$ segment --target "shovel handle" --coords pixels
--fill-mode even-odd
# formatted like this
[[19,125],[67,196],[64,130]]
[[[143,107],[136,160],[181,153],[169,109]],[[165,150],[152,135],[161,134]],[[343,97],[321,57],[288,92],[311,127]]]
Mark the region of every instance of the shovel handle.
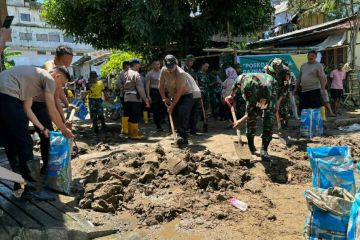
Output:
[[[234,124],[237,120],[237,119],[235,111],[234,106],[231,106],[231,111],[232,117]],[[238,129],[236,129],[237,136],[239,140],[239,143],[243,142],[241,140],[241,131]]]
[[168,113],[169,117],[170,124],[174,140],[175,142],[176,140],[176,136],[175,129],[173,121],[172,114],[170,113]]
[[204,123],[207,123],[207,119],[204,106],[203,99],[202,98],[200,99],[201,103],[202,111],[204,119]]

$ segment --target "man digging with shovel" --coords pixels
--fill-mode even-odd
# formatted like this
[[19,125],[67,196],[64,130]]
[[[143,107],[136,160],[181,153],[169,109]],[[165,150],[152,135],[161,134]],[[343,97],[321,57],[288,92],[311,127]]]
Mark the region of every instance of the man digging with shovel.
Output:
[[246,113],[241,119],[234,123],[234,128],[240,129],[241,125],[247,122],[246,127],[248,146],[252,154],[254,155],[256,151],[254,143],[254,138],[256,131],[256,123],[257,117],[262,116],[263,123],[262,142],[262,147],[260,153],[262,161],[271,161],[268,152],[268,147],[272,139],[274,114],[276,110],[276,80],[271,75],[264,73],[259,73],[257,74],[251,74],[243,75],[235,80],[233,90],[231,94],[225,98],[225,101],[231,108],[233,104],[233,99],[237,91],[240,90],[246,102]]
[[[161,68],[159,87],[160,94],[162,98],[164,103],[167,107],[168,112],[170,117],[173,113],[175,125],[178,135],[175,140],[175,142],[179,147],[183,145],[188,145],[188,140],[187,131],[189,122],[190,114],[193,103],[193,92],[189,78],[192,77],[177,65],[177,59],[172,55],[167,55],[164,60],[165,62],[165,67]],[[173,119],[170,118],[170,122]]]

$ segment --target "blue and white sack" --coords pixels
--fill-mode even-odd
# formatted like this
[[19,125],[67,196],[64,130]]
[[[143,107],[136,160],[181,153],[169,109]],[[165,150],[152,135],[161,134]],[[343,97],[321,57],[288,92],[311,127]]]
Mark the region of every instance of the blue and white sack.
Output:
[[359,193],[355,195],[355,200],[353,203],[350,213],[350,217],[348,225],[347,239],[360,239],[360,195]]
[[347,232],[351,207],[354,200],[354,196],[344,189],[335,187],[326,190],[322,189],[309,190],[305,191],[305,196],[309,212],[305,224],[305,233],[306,239],[316,240],[320,239],[331,240],[347,240]]
[[46,179],[46,186],[51,189],[67,194],[70,194],[71,190],[71,184],[72,180],[70,159],[71,155],[71,140],[65,137],[60,132],[50,131],[50,140],[49,161]]
[[323,134],[323,122],[320,109],[303,109],[301,113],[301,119],[300,132],[301,136],[308,138],[312,138],[318,136],[322,136]]
[[346,146],[326,146],[324,147],[314,148],[308,147],[307,151],[312,171],[312,182],[313,188],[320,188],[325,189],[336,186],[343,188],[354,195],[356,191],[355,187],[354,166],[354,162],[350,155],[350,148]]

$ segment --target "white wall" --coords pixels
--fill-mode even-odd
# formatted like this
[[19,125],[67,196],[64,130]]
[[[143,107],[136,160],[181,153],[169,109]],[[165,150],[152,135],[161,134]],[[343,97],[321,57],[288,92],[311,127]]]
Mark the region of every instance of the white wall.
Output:
[[[44,62],[55,57],[50,53],[55,51],[55,49],[60,45],[66,45],[72,48],[75,54],[74,61],[78,60],[82,55],[95,51],[90,45],[86,44],[69,42],[65,42],[63,32],[46,24],[41,17],[40,10],[35,9],[31,9],[25,5],[24,0],[7,0],[8,15],[14,15],[12,27],[12,41],[7,44],[11,49],[11,51],[17,51],[22,52],[22,55],[18,57],[13,57],[13,59],[17,65],[29,65],[42,66]],[[36,34],[56,34],[60,36],[59,41],[37,40]],[[31,34],[32,40],[20,40],[20,33],[26,33]],[[26,14],[30,14],[30,21],[21,21],[21,13]],[[39,55],[37,51],[45,51],[47,55]],[[77,57],[76,54],[80,54]]]

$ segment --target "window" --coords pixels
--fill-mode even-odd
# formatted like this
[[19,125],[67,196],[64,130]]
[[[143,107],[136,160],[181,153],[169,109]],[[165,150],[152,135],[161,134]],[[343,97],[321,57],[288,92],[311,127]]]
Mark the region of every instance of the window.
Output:
[[30,14],[27,14],[21,13],[20,16],[21,21],[26,21],[30,22],[31,21],[30,18]]
[[19,33],[20,39],[21,40],[32,40],[32,33],[20,33],[22,32]]
[[48,35],[46,34],[36,34],[36,40],[39,41],[48,41]]
[[46,51],[44,51],[38,50],[37,53],[39,55],[46,55]]
[[71,43],[75,42],[74,41],[74,37],[70,36],[64,36],[64,42]]
[[60,42],[60,35],[58,34],[49,34],[49,41],[52,42]]

